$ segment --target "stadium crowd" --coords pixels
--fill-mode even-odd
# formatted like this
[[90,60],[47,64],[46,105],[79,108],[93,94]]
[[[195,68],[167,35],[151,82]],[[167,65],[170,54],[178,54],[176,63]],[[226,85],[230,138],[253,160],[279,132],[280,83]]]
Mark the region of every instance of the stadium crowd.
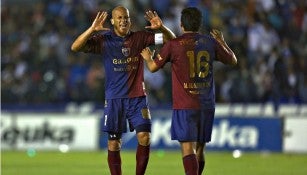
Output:
[[[215,67],[216,93],[216,99],[218,103],[264,103],[268,102],[283,103],[307,103],[307,1],[303,0],[198,0],[122,0],[116,1],[107,0],[2,0],[1,9],[1,104],[29,104],[77,102],[104,102],[104,69],[101,65],[101,59],[96,55],[77,54],[70,51],[72,40],[88,27],[98,10],[110,10],[115,6],[120,4],[130,9],[130,15],[134,24],[133,29],[143,29],[147,25],[143,15],[146,9],[156,10],[163,21],[176,35],[180,34],[180,12],[183,7],[190,6],[197,6],[202,11],[204,18],[202,32],[207,32],[213,28],[220,29],[224,34],[224,38],[237,55],[238,61],[238,67],[229,67],[218,63]],[[153,74],[145,70],[145,79],[148,92],[150,106],[170,105],[171,101],[171,79],[169,66]]]

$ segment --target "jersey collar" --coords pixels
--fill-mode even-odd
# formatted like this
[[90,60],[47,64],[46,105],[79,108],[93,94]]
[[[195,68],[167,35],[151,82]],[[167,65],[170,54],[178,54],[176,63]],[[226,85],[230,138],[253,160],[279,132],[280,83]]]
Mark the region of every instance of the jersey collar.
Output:
[[123,37],[118,36],[115,32],[113,28],[111,31],[112,38],[113,37],[124,38],[122,39],[129,37],[127,36],[131,35],[132,32],[130,30],[127,35]]

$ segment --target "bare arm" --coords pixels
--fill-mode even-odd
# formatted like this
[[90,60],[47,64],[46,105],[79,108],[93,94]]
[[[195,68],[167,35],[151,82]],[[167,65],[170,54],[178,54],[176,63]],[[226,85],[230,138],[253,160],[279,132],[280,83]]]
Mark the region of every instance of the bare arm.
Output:
[[144,28],[149,28],[155,30],[160,30],[163,34],[163,41],[164,43],[171,39],[176,38],[175,34],[168,28],[164,25],[161,19],[155,11],[147,11],[144,17],[145,17],[145,19],[151,23],[151,26],[147,26]]
[[224,52],[226,53],[226,56],[224,57],[230,56],[230,61],[225,61],[224,63],[231,65],[235,65],[237,64],[237,60],[236,56],[232,50],[227,44],[225,41],[223,36],[221,32],[215,29],[213,29],[210,33],[217,41],[222,47]]
[[160,30],[163,34],[163,43],[165,43],[170,40],[176,38],[175,34],[168,28],[166,26],[162,25],[160,29]]
[[98,12],[96,17],[92,24],[87,30],[77,37],[77,38],[73,43],[71,46],[71,50],[77,52],[86,50],[86,43],[87,41],[93,33],[98,31],[105,30],[109,30],[108,28],[104,28],[103,25],[107,17],[107,12]]
[[143,58],[146,62],[147,68],[150,70],[148,71],[155,72],[159,69],[155,62],[154,62],[153,58],[155,51],[156,50],[151,51],[147,46],[146,48],[142,50],[141,54]]

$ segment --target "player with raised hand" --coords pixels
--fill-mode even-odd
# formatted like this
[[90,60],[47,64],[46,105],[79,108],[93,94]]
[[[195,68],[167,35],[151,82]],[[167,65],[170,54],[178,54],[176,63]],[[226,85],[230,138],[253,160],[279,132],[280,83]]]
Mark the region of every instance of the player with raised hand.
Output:
[[149,158],[150,150],[151,119],[145,92],[144,79],[144,64],[140,53],[145,47],[156,44],[161,44],[166,41],[175,37],[175,36],[167,27],[163,25],[162,21],[156,13],[151,11],[147,11],[145,17],[152,25],[146,27],[154,30],[158,30],[163,33],[155,33],[147,31],[139,31],[135,32],[130,30],[131,26],[129,11],[126,7],[118,6],[113,9],[111,21],[113,28],[110,29],[103,27],[108,15],[105,11],[98,13],[95,19],[90,27],[80,35],[77,38],[72,44],[71,49],[76,52],[82,52],[99,54],[104,64],[106,77],[105,84],[105,104],[103,120],[103,131],[108,133],[108,163],[111,175],[118,175],[122,174],[120,153],[121,147],[121,139],[122,133],[127,132],[127,120],[131,132],[135,130],[138,142],[136,153],[136,175],[143,175],[145,173]]
[[181,27],[183,34],[175,39],[169,41],[162,47],[159,54],[153,60],[154,53],[148,48],[143,49],[141,54],[146,61],[147,66],[150,71],[155,72],[164,66],[167,62],[171,62],[172,66],[172,81],[173,111],[171,129],[171,134],[172,140],[178,140],[181,146],[182,158],[185,174],[192,175],[201,175],[205,166],[205,147],[207,142],[210,142],[213,124],[215,109],[215,91],[213,71],[213,61],[220,61],[225,64],[232,65],[237,65],[237,60],[235,54],[228,46],[224,40],[222,33],[217,30],[213,30],[210,35],[198,33],[201,26],[202,16],[200,11],[194,7],[189,7],[182,10],[181,15]]

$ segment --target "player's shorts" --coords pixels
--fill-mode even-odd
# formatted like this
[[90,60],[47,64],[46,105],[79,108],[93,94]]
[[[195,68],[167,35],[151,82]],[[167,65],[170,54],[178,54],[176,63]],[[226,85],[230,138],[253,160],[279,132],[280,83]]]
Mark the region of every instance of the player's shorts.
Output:
[[103,125],[102,129],[104,132],[121,134],[127,132],[127,120],[128,122],[130,131],[143,132],[151,132],[151,117],[146,97],[137,97],[135,98],[128,98],[114,99],[110,99],[105,101],[104,115],[102,119]]
[[206,143],[211,141],[211,139],[213,124],[215,109],[206,109],[202,110],[173,110],[172,122],[171,127],[171,139],[173,140],[177,140],[180,142],[195,142]]

